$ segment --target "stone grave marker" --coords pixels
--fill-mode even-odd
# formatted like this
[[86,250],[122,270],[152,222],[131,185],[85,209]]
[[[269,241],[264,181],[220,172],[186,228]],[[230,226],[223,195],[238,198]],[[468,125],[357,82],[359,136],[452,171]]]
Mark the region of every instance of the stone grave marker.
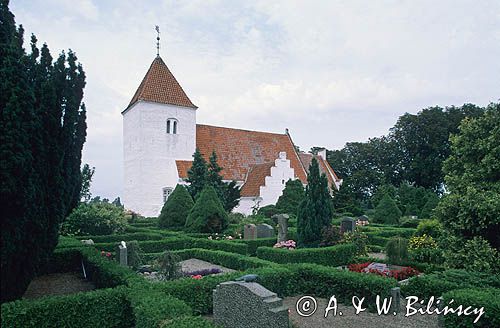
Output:
[[289,215],[285,214],[277,214],[272,216],[273,221],[277,223],[278,235],[277,242],[280,242],[288,240],[287,238],[288,224]]
[[257,238],[270,238],[275,236],[273,227],[267,224],[260,224],[256,226],[257,230]]
[[343,233],[348,232],[352,232],[354,231],[356,226],[356,222],[353,218],[347,217],[346,217],[342,219],[340,228],[340,232]]
[[256,239],[257,237],[257,232],[255,224],[246,224],[244,227],[244,238],[245,240]]
[[117,251],[116,253],[117,259],[122,266],[128,266],[128,259],[127,255],[128,252],[125,241],[121,241],[119,245],[118,243]]
[[256,282],[242,282],[230,281],[219,284],[213,292],[213,316],[215,324],[228,328],[262,328],[266,327],[281,328],[289,328],[289,321],[288,308],[284,306],[282,299],[277,297],[276,293],[271,292]]
[[391,299],[392,297],[391,306],[391,313],[396,312],[394,313],[398,313],[400,309],[401,299],[401,294],[400,287],[393,287],[395,288],[391,288]]

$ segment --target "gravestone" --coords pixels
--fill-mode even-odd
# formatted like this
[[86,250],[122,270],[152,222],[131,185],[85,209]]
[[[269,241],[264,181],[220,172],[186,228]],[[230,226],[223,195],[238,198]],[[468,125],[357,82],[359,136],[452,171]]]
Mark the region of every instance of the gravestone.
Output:
[[282,299],[277,297],[276,293],[271,292],[256,282],[242,282],[230,281],[219,284],[213,292],[213,316],[215,324],[228,328],[262,328],[266,327],[281,328],[289,328],[289,321],[288,308],[284,306]]
[[257,230],[257,238],[270,238],[275,236],[273,227],[267,224],[260,224],[256,226]]
[[394,313],[398,313],[400,309],[401,298],[401,294],[400,287],[393,287],[395,288],[391,288],[391,296],[392,300],[391,305],[391,313],[396,312]]
[[368,272],[371,270],[375,270],[381,273],[388,273],[390,270],[386,263],[382,263],[372,262],[374,263],[370,263],[365,269],[363,269],[364,272]]
[[126,243],[123,241],[121,241],[120,244],[118,244],[116,255],[117,255],[117,259],[122,266],[128,266],[128,259],[127,255],[128,251],[127,250]]
[[272,216],[273,221],[277,223],[278,234],[277,243],[288,240],[287,237],[288,223],[289,215],[285,214],[277,214]]
[[246,224],[244,227],[244,238],[245,240],[256,239],[257,237],[257,233],[255,224]]
[[343,233],[348,232],[352,232],[354,231],[356,226],[356,222],[353,218],[347,217],[346,217],[342,219],[340,228],[340,232]]
[[87,239],[89,240],[81,240],[81,242],[85,245],[94,245],[94,241],[91,239]]

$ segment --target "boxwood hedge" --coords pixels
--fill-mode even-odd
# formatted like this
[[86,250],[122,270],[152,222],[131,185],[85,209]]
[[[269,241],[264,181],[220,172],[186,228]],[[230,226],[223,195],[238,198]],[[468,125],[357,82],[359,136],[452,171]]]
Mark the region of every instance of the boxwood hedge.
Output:
[[351,263],[356,254],[356,246],[352,244],[342,244],[329,247],[317,248],[307,248],[290,250],[270,247],[259,247],[257,250],[257,256],[262,259],[268,260],[276,263],[280,263],[284,264],[289,263],[313,263],[330,266],[336,266],[345,265]]

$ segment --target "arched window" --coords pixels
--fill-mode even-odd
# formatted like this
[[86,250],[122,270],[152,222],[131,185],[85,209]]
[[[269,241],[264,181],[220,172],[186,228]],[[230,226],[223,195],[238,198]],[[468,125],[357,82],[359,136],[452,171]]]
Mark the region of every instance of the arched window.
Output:
[[166,129],[166,133],[169,134],[177,134],[177,129],[178,123],[177,119],[173,118],[168,118],[170,119],[167,119]]

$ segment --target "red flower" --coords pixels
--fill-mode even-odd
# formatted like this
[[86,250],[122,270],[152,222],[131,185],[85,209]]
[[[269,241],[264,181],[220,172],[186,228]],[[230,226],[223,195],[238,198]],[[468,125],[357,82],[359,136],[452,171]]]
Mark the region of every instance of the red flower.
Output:
[[203,278],[202,275],[196,275],[192,276],[192,278],[198,280]]

